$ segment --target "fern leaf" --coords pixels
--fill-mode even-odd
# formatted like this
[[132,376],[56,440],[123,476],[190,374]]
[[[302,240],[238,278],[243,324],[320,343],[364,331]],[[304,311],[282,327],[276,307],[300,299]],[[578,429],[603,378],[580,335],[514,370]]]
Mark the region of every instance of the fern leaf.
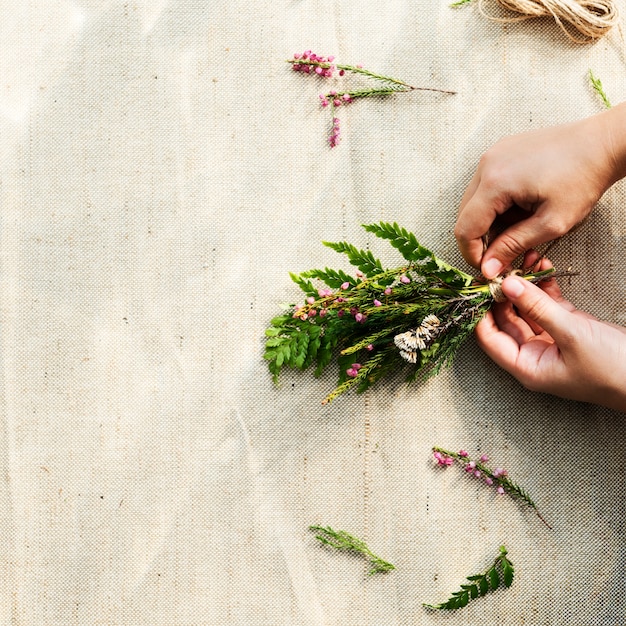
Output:
[[[486,594],[490,589],[494,590],[498,588],[501,582],[508,588],[513,583],[514,571],[513,565],[507,557],[508,552],[504,546],[501,546],[498,554],[493,563],[486,572],[479,574],[468,576],[467,579],[471,584],[464,583],[460,585],[460,590],[452,592],[451,597],[444,602],[436,605],[424,604],[426,608],[437,610],[444,609],[448,610],[462,608],[467,605],[470,601]],[[498,569],[502,573],[500,576]]]
[[323,244],[340,253],[346,254],[351,264],[355,266],[368,277],[377,275],[383,273],[383,268],[381,262],[369,251],[359,250],[353,245],[346,242],[330,242],[324,241]]

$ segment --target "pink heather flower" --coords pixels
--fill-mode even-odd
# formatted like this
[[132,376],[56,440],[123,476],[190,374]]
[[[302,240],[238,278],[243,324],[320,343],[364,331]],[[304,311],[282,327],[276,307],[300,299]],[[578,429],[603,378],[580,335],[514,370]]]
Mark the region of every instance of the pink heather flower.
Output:
[[320,66],[316,66],[314,71],[319,75],[323,74],[324,73],[324,69]]
[[336,300],[337,303],[340,303],[346,301],[346,299],[342,297],[337,297]]
[[350,314],[352,315],[356,315],[357,312],[358,314],[358,309],[355,307],[351,307],[350,310]]
[[352,366],[352,368],[358,371],[358,370],[362,368],[362,364],[358,363],[353,363]]
[[505,493],[505,491],[503,487],[501,486],[499,486],[497,490],[498,493],[501,494],[501,495]]
[[337,92],[335,90],[331,90],[328,94],[329,96],[333,96],[333,97],[337,95]]
[[373,344],[368,344],[368,347],[367,345],[366,350],[370,351],[374,350],[374,348]]
[[496,477],[505,476],[507,475],[507,471],[504,469],[500,468],[496,468],[493,473],[494,476]]
[[342,98],[344,102],[348,103],[352,101],[350,94],[346,93],[342,95]]
[[337,107],[341,106],[342,102],[340,99],[336,98],[333,100],[333,104],[336,108]]
[[475,469],[476,465],[477,464],[473,461],[470,461],[467,465],[471,470]]
[[348,376],[353,378],[357,376],[359,371],[353,368],[349,368],[345,371]]
[[328,310],[326,309],[321,309],[319,313],[319,315],[321,318],[326,316],[328,312]]
[[361,322],[364,321],[365,317],[366,316],[359,312],[355,314],[355,319],[357,322]]
[[453,465],[454,461],[452,457],[446,457],[444,462],[446,466],[450,466]]
[[345,72],[345,70],[341,69],[339,72],[340,77],[341,76],[344,76]]
[[356,276],[360,278],[364,277],[364,275],[362,271],[358,270],[355,273]]
[[484,463],[488,462],[489,458],[486,454],[482,454],[484,455],[481,455],[480,460],[483,464]]
[[482,477],[481,476],[481,474],[480,470],[475,470],[474,472],[474,476],[478,478]]
[[473,469],[469,464],[466,464],[464,468],[465,472],[470,473],[474,470]]
[[318,314],[317,313],[316,309],[311,309],[309,312],[309,317],[314,317]]
[[313,304],[315,302],[315,298],[313,296],[309,296],[306,301],[307,301],[308,304]]
[[404,283],[402,284],[407,284],[411,282],[410,278],[408,278],[408,277],[404,275],[400,277],[400,282]]
[[440,452],[438,451],[434,451],[433,455],[436,460],[441,460],[442,458],[442,456]]
[[350,283],[346,281],[341,284],[341,288],[342,290],[346,290],[350,287]]
[[308,315],[305,313],[303,313],[299,315],[300,319],[304,320],[308,319]]
[[328,61],[330,62],[334,61],[335,57],[336,56],[330,55],[328,57]]
[[326,107],[329,105],[329,101],[322,95],[320,93],[321,105],[322,107]]
[[360,69],[364,68],[363,67],[363,65],[361,64],[357,64],[356,67]]
[[485,483],[490,486],[493,485],[493,481],[489,476],[485,477]]
[[462,457],[467,457],[469,456],[468,452],[464,450],[460,450],[458,454]]
[[380,300],[375,299],[373,302],[374,306],[378,307],[382,306],[382,302],[378,301]]
[[301,58],[302,55],[299,53],[295,53],[293,56],[293,58],[297,60]]
[[343,317],[345,312],[343,311],[345,310],[338,310],[337,315],[339,317]]
[[385,287],[384,294],[387,295],[391,295],[392,291],[392,289],[391,287],[387,287],[386,289]]

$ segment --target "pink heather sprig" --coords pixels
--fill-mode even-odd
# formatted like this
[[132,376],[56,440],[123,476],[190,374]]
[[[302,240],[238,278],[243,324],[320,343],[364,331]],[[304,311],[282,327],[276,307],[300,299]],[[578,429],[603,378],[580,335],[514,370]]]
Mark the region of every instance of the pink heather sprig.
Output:
[[330,107],[333,111],[333,125],[329,140],[330,146],[335,147],[339,141],[339,120],[334,113],[334,109],[351,103],[360,98],[390,95],[396,93],[417,90],[432,91],[449,94],[457,93],[453,91],[427,87],[414,87],[403,81],[397,79],[372,72],[359,65],[347,65],[334,63],[335,57],[318,55],[307,49],[304,53],[294,53],[293,58],[286,61],[292,65],[292,69],[297,72],[319,77],[323,79],[329,79],[337,76],[342,77],[348,72],[366,77],[382,83],[382,87],[338,91],[334,89],[319,95],[320,102],[322,107]]
[[520,499],[533,508],[539,518],[548,528],[552,528],[539,511],[537,506],[524,489],[512,482],[508,476],[507,470],[499,467],[492,469],[485,464],[489,461],[488,455],[482,454],[478,460],[472,460],[466,450],[461,450],[454,452],[438,447],[433,447],[433,456],[437,465],[447,467],[457,463],[463,468],[466,474],[483,482],[487,485],[494,488],[501,495],[507,494],[514,498]]

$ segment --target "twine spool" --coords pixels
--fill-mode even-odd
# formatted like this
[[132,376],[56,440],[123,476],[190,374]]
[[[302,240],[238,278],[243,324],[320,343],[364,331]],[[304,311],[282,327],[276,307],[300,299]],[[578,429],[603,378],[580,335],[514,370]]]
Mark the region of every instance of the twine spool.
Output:
[[[614,26],[619,23],[619,12],[614,0],[497,0],[501,6],[507,10],[519,14],[516,16],[500,17],[487,13],[484,8],[485,0],[479,0],[479,8],[481,13],[490,20],[507,23],[540,17],[552,16],[558,25],[571,40],[577,43],[588,43],[603,36]],[[576,37],[572,32],[580,33],[580,37]]]

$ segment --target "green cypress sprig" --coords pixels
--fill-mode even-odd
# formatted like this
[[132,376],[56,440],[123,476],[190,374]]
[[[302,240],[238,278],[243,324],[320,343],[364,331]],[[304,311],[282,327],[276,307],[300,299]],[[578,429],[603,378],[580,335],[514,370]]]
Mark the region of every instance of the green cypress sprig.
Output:
[[601,80],[594,75],[591,69],[589,69],[588,74],[591,85],[594,90],[598,95],[604,104],[607,109],[611,109],[612,105],[605,91]]
[[[346,241],[323,243],[344,256],[356,269],[356,277],[342,270],[314,269],[290,276],[303,293],[305,302],[274,318],[266,332],[265,357],[275,383],[284,367],[304,370],[313,365],[318,377],[335,357],[339,368],[337,386],[326,397],[325,404],[352,388],[362,392],[386,375],[401,371],[407,372],[407,382],[434,375],[451,362],[455,354],[493,303],[492,285],[480,277],[474,277],[448,264],[418,242],[414,234],[394,223],[381,223],[364,225],[366,231],[391,244],[403,257],[401,264],[387,269],[370,250],[362,250]],[[527,280],[537,282],[559,274],[550,269],[536,272],[528,271],[522,276]]]
[[484,454],[477,460],[472,460],[466,451],[461,449],[458,453],[435,446],[433,450],[434,457],[438,465],[447,466],[455,462],[464,468],[466,474],[479,479],[489,486],[493,487],[501,494],[507,494],[531,507],[539,518],[548,528],[552,528],[540,512],[537,505],[532,499],[526,490],[512,481],[508,475],[507,470],[500,468],[493,469],[487,465],[488,457]]
[[374,554],[369,548],[364,541],[342,530],[335,530],[328,526],[311,525],[309,529],[317,533],[316,538],[323,544],[341,551],[346,551],[361,555],[366,558],[370,566],[369,575],[391,571],[395,569],[395,566]]
[[435,610],[449,610],[463,608],[472,600],[485,595],[503,585],[507,588],[511,586],[514,576],[514,568],[513,564],[507,557],[508,552],[505,546],[501,546],[498,555],[491,566],[483,573],[467,576],[468,583],[461,584],[459,590],[452,593],[451,597],[446,601],[442,603],[434,605],[428,604],[422,604],[427,608]]

